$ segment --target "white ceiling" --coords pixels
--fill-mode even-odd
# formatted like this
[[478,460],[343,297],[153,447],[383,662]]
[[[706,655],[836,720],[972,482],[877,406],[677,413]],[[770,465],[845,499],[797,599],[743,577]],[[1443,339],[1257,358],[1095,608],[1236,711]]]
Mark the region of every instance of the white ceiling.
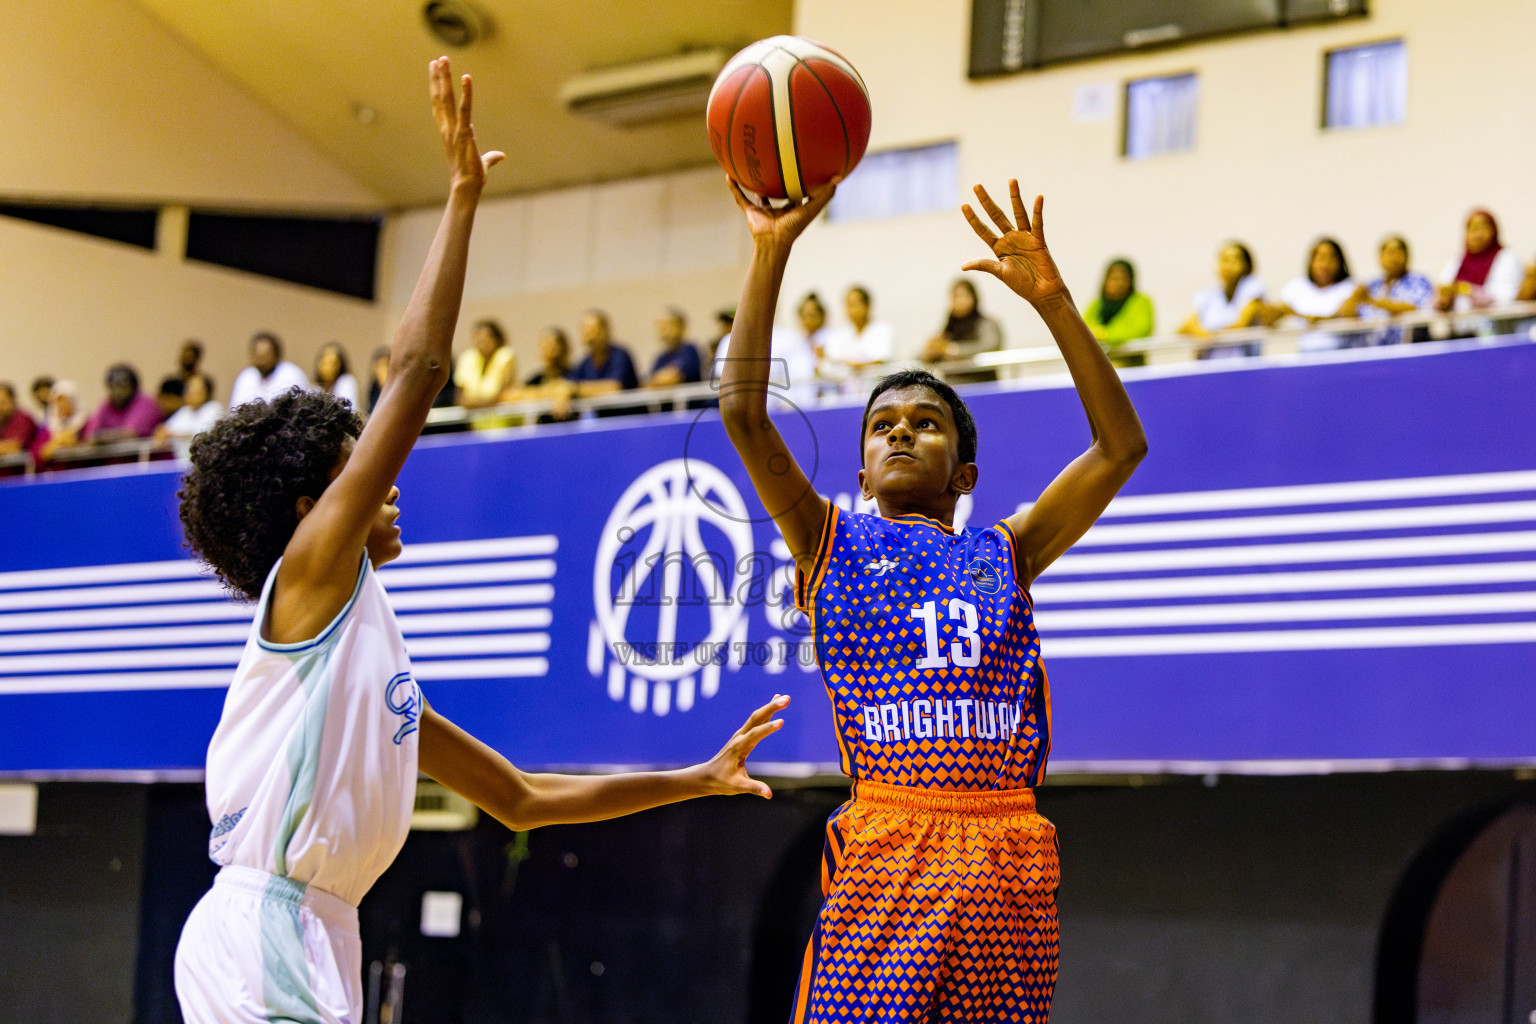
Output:
[[[739,47],[759,38],[791,30],[792,0],[656,0],[646,3],[575,4],[564,0],[477,0],[494,27],[488,38],[461,50],[448,50],[429,34],[422,15],[425,0],[217,0],[137,0],[144,7],[242,87],[303,133],[325,154],[396,208],[440,202],[445,186],[443,157],[426,104],[427,61],[447,51],[457,71],[473,74],[476,84],[475,130],[483,148],[505,149],[509,161],[493,173],[489,193],[506,194],[650,173],[711,161],[702,116],[633,129],[617,129],[566,113],[556,95],[561,82],[583,71],[711,46]],[[365,124],[354,113],[362,105],[376,114]]]

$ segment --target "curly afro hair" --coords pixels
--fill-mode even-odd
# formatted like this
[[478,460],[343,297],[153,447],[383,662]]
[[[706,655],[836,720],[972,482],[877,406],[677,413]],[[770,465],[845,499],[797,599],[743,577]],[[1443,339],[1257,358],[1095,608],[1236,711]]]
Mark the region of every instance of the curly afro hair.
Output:
[[191,466],[178,493],[186,543],[194,555],[212,567],[226,587],[242,600],[257,601],[270,570],[281,556],[297,525],[296,501],[303,496],[319,499],[347,439],[359,437],[362,421],[347,402],[332,395],[293,388],[267,401],[255,401],[235,407],[228,416],[194,439],[190,449]]

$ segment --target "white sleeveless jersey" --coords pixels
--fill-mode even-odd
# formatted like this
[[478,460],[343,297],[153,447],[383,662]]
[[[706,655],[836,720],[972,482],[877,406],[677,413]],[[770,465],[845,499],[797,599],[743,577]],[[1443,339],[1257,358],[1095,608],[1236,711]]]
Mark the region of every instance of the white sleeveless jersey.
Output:
[[416,786],[421,695],[412,675],[401,632],[385,592],[365,556],[349,603],[317,638],[302,644],[273,644],[261,636],[278,567],[274,566],[265,583],[248,642],[229,690],[207,757],[206,790],[212,828],[209,856],[218,864],[251,868],[328,892],[355,906],[400,850],[407,836]]

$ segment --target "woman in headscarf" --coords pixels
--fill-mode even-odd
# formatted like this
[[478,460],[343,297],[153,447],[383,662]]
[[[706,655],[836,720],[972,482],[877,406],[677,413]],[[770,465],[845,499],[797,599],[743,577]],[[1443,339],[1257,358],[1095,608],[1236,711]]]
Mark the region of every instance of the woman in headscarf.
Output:
[[80,406],[77,384],[70,380],[62,380],[54,383],[48,412],[42,428],[37,433],[34,443],[34,460],[40,464],[49,461],[59,448],[72,446],[80,443],[80,435],[89,417],[87,412]]
[[1145,353],[1116,354],[1116,350],[1129,341],[1149,337],[1154,333],[1155,313],[1150,298],[1136,290],[1134,266],[1127,259],[1119,258],[1112,261],[1106,269],[1099,296],[1089,304],[1083,318],[1092,333],[1110,355],[1112,364],[1123,367],[1146,365]]
[[[924,350],[924,360],[930,362],[967,359],[980,353],[1001,349],[1003,332],[997,322],[980,311],[978,293],[972,281],[961,278],[952,284],[950,309],[940,333],[929,339]],[[992,370],[977,370],[944,375],[952,383],[965,383],[996,380],[996,373]]]
[[1502,246],[1497,222],[1490,212],[1478,208],[1470,214],[1466,223],[1463,255],[1450,259],[1442,271],[1436,307],[1443,311],[1479,308],[1513,302],[1519,294],[1525,271],[1524,263],[1515,252]]

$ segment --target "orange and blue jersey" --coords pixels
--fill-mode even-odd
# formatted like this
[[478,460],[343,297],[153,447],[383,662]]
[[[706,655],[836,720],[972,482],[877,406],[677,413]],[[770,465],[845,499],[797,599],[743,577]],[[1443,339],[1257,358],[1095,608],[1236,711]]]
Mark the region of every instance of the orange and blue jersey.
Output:
[[843,771],[854,778],[896,785],[952,790],[1033,788],[1043,775],[1051,744],[1049,691],[1029,597],[1016,581],[1012,536],[1006,523],[958,532],[918,514],[889,518],[845,512],[831,506],[811,571],[797,576],[796,603],[811,619],[818,658],[833,705]]
[[792,1024],[957,1024],[974,1021],[1045,1024],[1057,974],[1059,938],[1055,901],[1060,863],[1054,826],[1036,812],[1032,788],[1042,777],[1051,744],[1049,691],[1030,602],[1015,573],[1013,538],[1006,524],[957,532],[927,517],[853,515],[831,507],[810,571],[797,575],[796,602],[811,617],[818,656],[832,700],[843,768],[854,780],[854,796],[828,820],[821,872],[825,900],[806,950]]

